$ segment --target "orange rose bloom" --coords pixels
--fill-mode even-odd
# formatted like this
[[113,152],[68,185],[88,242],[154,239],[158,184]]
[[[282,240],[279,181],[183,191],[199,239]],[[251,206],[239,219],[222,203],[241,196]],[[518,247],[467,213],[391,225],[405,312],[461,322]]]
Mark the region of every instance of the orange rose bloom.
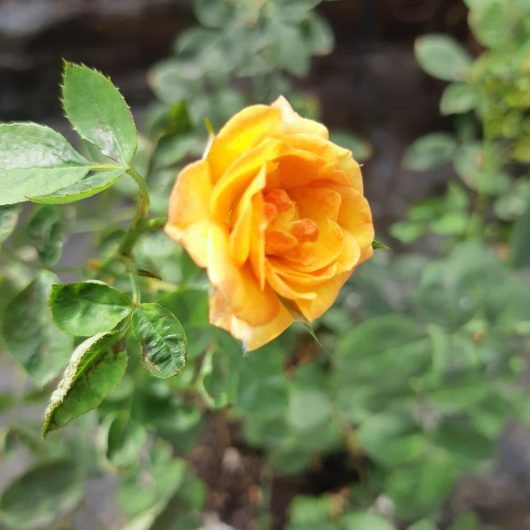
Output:
[[169,219],[165,228],[168,235],[183,244],[198,266],[206,268],[215,293],[210,300],[210,322],[227,330],[250,350],[257,348],[281,334],[300,314],[308,321],[318,318],[332,305],[340,289],[356,266],[372,256],[374,233],[370,208],[364,196],[361,172],[351,153],[329,141],[328,129],[317,122],[301,118],[281,96],[273,105],[255,105],[246,108],[231,118],[212,141],[202,160],[190,164],[181,171],[171,194],[169,205]]

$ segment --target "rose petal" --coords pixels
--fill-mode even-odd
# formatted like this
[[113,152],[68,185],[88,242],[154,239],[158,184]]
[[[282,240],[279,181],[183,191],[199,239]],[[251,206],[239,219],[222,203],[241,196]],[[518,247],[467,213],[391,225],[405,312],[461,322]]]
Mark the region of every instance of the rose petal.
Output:
[[235,316],[251,325],[264,325],[276,317],[280,309],[280,303],[275,293],[266,284],[262,291],[249,263],[240,269],[234,261],[230,253],[229,237],[226,229],[216,224],[212,224],[209,231],[208,248],[208,274],[211,282],[224,297],[231,311]]
[[198,267],[206,268],[208,265],[208,260],[207,247],[206,243],[208,240],[211,223],[207,221],[203,221],[192,224],[182,229],[172,225],[166,224],[165,231],[171,238],[181,243]]
[[230,250],[235,262],[237,266],[242,266],[249,256],[252,230],[252,218],[253,214],[252,207],[252,198],[264,188],[266,183],[266,173],[265,166],[264,165],[244,192],[233,213],[234,221],[233,227],[230,236]]
[[313,120],[302,118],[299,114],[295,112],[290,104],[283,96],[279,96],[272,104],[271,106],[281,110],[281,116],[284,127],[284,132],[289,133],[305,133],[318,136],[328,140],[329,137],[329,132],[325,126]]
[[361,249],[362,254],[365,260],[373,254],[372,244],[375,234],[372,219],[371,209],[365,197],[355,190],[345,187],[337,187],[336,189],[341,195],[343,200],[339,215],[339,224],[356,238]]
[[265,287],[265,231],[267,227],[267,221],[263,214],[264,210],[264,202],[261,194],[252,197],[252,233],[250,241],[250,251],[249,256],[252,269],[262,291]]
[[273,170],[272,162],[281,152],[283,145],[275,140],[268,139],[256,147],[248,151],[236,160],[226,171],[224,175],[216,184],[212,192],[210,203],[210,208],[214,220],[221,223],[226,222],[228,216],[233,206],[237,203],[244,192],[264,165],[267,167],[267,173]]
[[212,191],[212,185],[208,165],[202,160],[190,164],[181,171],[172,190],[169,200],[168,224],[181,228],[185,227],[193,223],[210,219],[209,206],[210,198]]
[[290,284],[279,275],[272,264],[268,260],[265,265],[267,280],[271,286],[278,294],[284,298],[291,300],[306,299],[310,300],[314,299],[317,295],[312,287],[308,290],[306,288],[294,283]]
[[169,201],[169,218],[164,230],[170,237],[183,244],[187,251],[199,267],[207,267],[207,252],[205,243],[208,239],[209,221],[210,217],[209,204],[212,187],[207,163],[199,161],[189,165],[181,171],[171,193]]
[[256,349],[269,342],[281,334],[294,320],[289,311],[282,305],[278,314],[275,318],[266,324],[261,326],[251,326],[246,322],[237,318],[231,313],[226,301],[220,293],[216,293],[210,300],[210,322],[215,325],[224,329],[231,333],[234,337],[242,341],[246,349],[249,351]]
[[295,301],[300,311],[308,321],[312,321],[318,318],[332,306],[341,288],[351,275],[351,271],[337,275],[337,276],[327,282],[315,288],[316,298],[309,300],[302,299]]
[[207,160],[210,165],[214,183],[221,178],[228,167],[240,156],[257,145],[281,126],[281,113],[279,109],[264,105],[254,105],[244,109],[232,117],[225,125],[214,139],[207,155]]

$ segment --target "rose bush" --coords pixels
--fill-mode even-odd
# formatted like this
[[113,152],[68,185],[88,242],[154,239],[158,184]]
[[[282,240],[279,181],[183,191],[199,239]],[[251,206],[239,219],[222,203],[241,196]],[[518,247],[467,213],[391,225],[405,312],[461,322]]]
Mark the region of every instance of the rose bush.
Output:
[[210,300],[210,322],[229,331],[251,351],[276,337],[298,318],[312,321],[322,315],[333,303],[340,289],[356,266],[372,256],[374,233],[370,208],[364,196],[360,167],[350,152],[330,142],[327,128],[317,122],[300,117],[282,96],[271,105],[256,105],[245,108],[231,119],[211,141],[202,160],[190,164],[180,172],[171,195],[166,233],[184,246],[198,266],[205,268],[216,291]]

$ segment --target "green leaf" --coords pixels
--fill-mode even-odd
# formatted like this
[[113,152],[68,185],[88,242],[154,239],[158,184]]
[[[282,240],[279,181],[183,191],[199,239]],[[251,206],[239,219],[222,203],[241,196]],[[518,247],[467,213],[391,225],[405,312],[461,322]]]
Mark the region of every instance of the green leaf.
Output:
[[160,298],[158,302],[176,316],[183,325],[185,329],[194,328],[203,328],[209,326],[208,315],[208,293],[205,289],[189,288],[185,288],[167,293]]
[[468,53],[459,43],[447,35],[437,34],[430,34],[417,39],[415,45],[415,56],[421,67],[429,74],[439,79],[447,81],[455,81],[462,80],[468,72],[472,62],[471,56]]
[[364,512],[357,512],[359,513],[349,514],[343,517],[341,528],[345,530],[395,530],[395,527],[387,520],[381,516]]
[[186,363],[187,340],[183,327],[172,313],[159,304],[150,303],[141,305],[133,314],[132,318],[134,334],[141,344],[142,348],[142,359],[144,364],[153,375],[163,378],[173,377],[182,371]]
[[48,305],[48,299],[53,283],[59,280],[50,272],[43,271],[9,303],[6,309],[2,326],[2,333],[8,351],[16,363],[26,370],[39,386],[43,386],[57,375],[65,366],[69,357],[73,343],[72,339],[57,329],[52,320]]
[[[412,382],[423,373],[430,364],[430,341],[417,321],[395,313],[371,318],[354,326],[336,346],[336,367],[333,374],[332,383],[336,393],[337,405],[345,418],[352,422],[359,423],[370,417],[375,413],[386,409],[389,403],[410,399],[412,393]],[[372,382],[381,380],[382,374],[391,373],[392,377],[384,377],[384,383],[375,386]],[[400,370],[396,370],[397,362]]]
[[51,396],[50,403],[46,410],[42,430],[43,437],[49,432],[63,427],[75,418],[97,407],[103,400],[120,382],[125,372],[127,364],[127,354],[123,351],[117,353],[113,351],[113,347],[119,337],[114,333],[101,333],[87,339],[76,348],[58,386]]
[[334,44],[334,37],[333,32],[328,22],[324,19],[312,13],[307,16],[304,29],[304,33],[310,47],[313,55],[326,55],[332,52]]
[[89,172],[90,164],[85,158],[74,150],[62,135],[46,127],[31,123],[14,123],[12,124],[0,124],[0,186],[2,190],[0,197],[0,205],[12,204],[26,201],[29,195],[42,195],[52,193],[66,186],[71,185],[80,180]]
[[299,77],[307,75],[310,65],[310,56],[307,49],[301,32],[299,27],[287,24],[282,21],[279,21],[273,26],[274,34],[272,41],[275,61],[276,59],[278,66]]
[[329,396],[326,392],[316,389],[299,387],[296,385],[291,385],[289,395],[289,407],[287,411],[287,421],[290,427],[295,431],[303,433],[320,428],[324,428],[332,419],[332,409]]
[[477,102],[477,95],[475,89],[471,86],[462,82],[450,84],[445,90],[440,101],[440,110],[442,114],[446,115],[464,113],[474,109]]
[[421,458],[426,447],[426,438],[419,430],[418,426],[408,418],[401,416],[395,411],[391,413],[386,412],[375,415],[369,418],[361,424],[357,434],[359,441],[366,452],[379,463],[392,468],[400,464]]
[[193,0],[193,5],[194,13],[201,25],[208,27],[223,27],[228,22],[229,22],[234,12],[234,6],[224,0]]
[[436,132],[438,133],[431,133],[422,137],[415,141],[409,146],[404,155],[403,164],[406,169],[417,171],[423,171],[434,168],[451,161],[457,146],[455,138],[451,135],[447,133]]
[[109,188],[121,178],[124,174],[124,167],[111,170],[96,172],[70,186],[58,190],[50,194],[39,196],[29,196],[27,199],[33,202],[43,204],[65,204],[79,201],[92,196]]
[[219,330],[215,330],[216,341],[216,346],[215,351],[208,350],[205,355],[201,369],[201,373],[203,388],[207,395],[207,399],[211,407],[216,408],[223,408],[234,403],[236,400],[239,386],[239,371],[243,357],[240,344],[230,336]]
[[461,424],[445,422],[441,424],[434,434],[434,442],[439,447],[444,449],[456,462],[457,458],[460,462],[469,464],[467,471],[476,471],[478,467],[482,465],[484,461],[494,456],[495,446],[496,440],[490,439],[476,430],[466,422]]
[[106,455],[107,459],[116,467],[126,467],[131,465],[137,463],[142,449],[147,439],[147,432],[143,426],[131,421],[128,411],[121,411],[113,415],[108,429]]
[[5,206],[0,206],[0,243],[4,242],[7,238],[11,235],[15,228],[19,217],[20,211],[20,207],[12,205],[7,205]]
[[50,297],[50,302],[53,318],[60,328],[72,335],[81,336],[88,336],[113,329],[132,312],[132,301],[129,294],[101,282],[93,280],[79,283],[54,285]]
[[68,460],[55,460],[36,465],[8,485],[0,500],[0,518],[6,525],[18,530],[32,530],[54,528],[59,528],[53,524],[56,519],[74,509],[83,496],[83,484],[82,477],[76,464]]
[[385,482],[385,491],[395,503],[398,516],[403,519],[429,515],[433,513],[447,497],[450,490],[458,473],[456,462],[448,454],[431,451],[428,456],[415,466],[411,466],[394,468]]
[[126,164],[130,163],[134,156],[138,141],[136,129],[130,110],[121,94],[108,78],[95,70],[79,65],[65,63],[63,82],[63,105],[67,118],[82,138],[98,146],[103,154],[119,162]]
[[517,220],[512,230],[510,241],[512,260],[512,264],[517,268],[530,267],[530,206],[526,212]]
[[471,406],[475,405],[487,397],[491,391],[491,384],[481,377],[474,380],[464,381],[460,384],[456,383],[447,384],[447,386],[428,393],[428,400],[435,404],[439,409],[456,413],[464,413],[469,410]]
[[173,166],[181,162],[186,156],[190,156],[192,154],[198,155],[197,148],[200,144],[197,137],[192,134],[180,134],[176,135],[168,135],[163,137],[158,141],[154,157],[155,159],[156,166],[161,168]]
[[46,205],[37,208],[33,211],[26,228],[26,232],[30,243],[35,247],[42,263],[48,266],[54,265],[61,257],[63,244],[62,239],[62,219],[59,210],[52,206]]
[[277,19],[297,23],[307,19],[308,15],[322,0],[290,0],[287,2],[284,0],[274,0],[274,4],[277,6],[277,10],[275,14]]
[[377,240],[374,240],[372,243],[372,248],[375,250],[379,249],[384,250],[390,250],[390,247],[384,243]]

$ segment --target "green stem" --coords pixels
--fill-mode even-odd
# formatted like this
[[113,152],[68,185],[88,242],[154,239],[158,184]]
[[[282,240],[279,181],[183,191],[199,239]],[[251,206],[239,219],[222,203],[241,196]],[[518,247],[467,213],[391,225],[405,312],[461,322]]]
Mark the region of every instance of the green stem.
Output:
[[134,168],[130,167],[127,172],[135,181],[139,188],[140,193],[136,212],[130,227],[121,244],[119,250],[120,256],[129,257],[136,242],[143,232],[144,221],[147,216],[150,206],[149,191],[143,178]]
[[123,256],[122,260],[127,269],[131,285],[132,291],[132,297],[133,305],[138,305],[141,300],[141,292],[138,280],[138,273],[132,259],[126,256]]

